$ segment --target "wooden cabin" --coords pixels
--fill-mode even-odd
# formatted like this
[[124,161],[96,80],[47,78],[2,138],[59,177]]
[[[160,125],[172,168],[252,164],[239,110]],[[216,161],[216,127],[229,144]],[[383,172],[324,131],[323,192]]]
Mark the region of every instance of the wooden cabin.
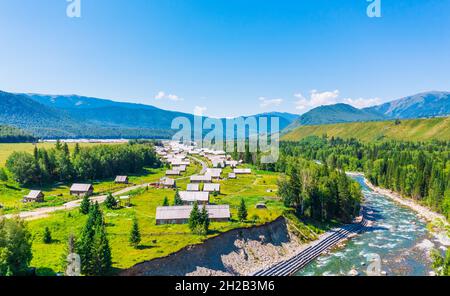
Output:
[[91,196],[93,194],[94,190],[94,188],[92,184],[82,184],[76,183],[72,185],[70,189],[70,195],[81,197],[87,196]]
[[206,183],[208,184],[204,184],[203,191],[208,192],[215,192],[220,193],[220,184],[214,183]]
[[[156,225],[171,224],[181,224],[188,223],[189,217],[193,207],[191,206],[170,206],[166,207],[158,207],[156,211]],[[215,222],[228,222],[231,216],[229,205],[205,205],[210,221]]]
[[120,184],[128,184],[129,182],[128,176],[116,176],[115,181],[115,183]]
[[42,191],[38,190],[32,190],[27,194],[29,195],[24,196],[23,201],[24,203],[33,202],[44,202],[44,195]]

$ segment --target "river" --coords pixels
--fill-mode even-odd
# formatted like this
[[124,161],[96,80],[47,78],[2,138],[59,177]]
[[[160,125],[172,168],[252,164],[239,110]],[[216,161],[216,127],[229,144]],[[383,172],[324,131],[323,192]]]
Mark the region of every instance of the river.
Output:
[[431,270],[431,264],[428,253],[431,247],[440,247],[426,228],[426,222],[417,216],[411,209],[401,206],[385,196],[375,193],[364,184],[364,179],[361,175],[354,177],[361,185],[365,200],[365,206],[369,214],[368,217],[376,223],[367,231],[348,241],[345,246],[331,251],[315,260],[297,273],[298,276],[319,275],[347,275],[353,268],[361,275],[366,275],[368,270],[378,265],[388,275],[398,275],[421,276],[428,275]]

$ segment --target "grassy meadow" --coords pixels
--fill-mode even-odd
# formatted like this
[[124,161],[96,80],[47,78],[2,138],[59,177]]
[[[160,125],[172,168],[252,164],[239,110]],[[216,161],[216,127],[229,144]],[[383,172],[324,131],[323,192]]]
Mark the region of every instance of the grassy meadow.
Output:
[[439,140],[450,140],[450,117],[438,117],[440,118],[421,119],[401,120],[399,125],[393,121],[367,122],[362,122],[322,125],[310,126],[302,126],[295,129],[282,136],[282,140],[288,141],[297,141],[309,136],[315,135],[320,137],[325,134],[329,137],[338,137],[348,139],[353,137],[365,142],[388,140],[421,141],[429,141],[434,139]]
[[[130,267],[140,262],[168,255],[188,245],[200,243],[207,238],[238,227],[247,227],[271,221],[281,216],[285,209],[282,203],[276,195],[278,174],[257,172],[251,175],[241,176],[234,180],[220,180],[222,193],[215,197],[211,195],[211,202],[219,204],[229,204],[231,208],[232,218],[230,222],[220,223],[216,222],[211,224],[209,235],[206,237],[192,234],[187,225],[156,225],[155,219],[156,207],[161,206],[166,195],[171,203],[173,203],[175,191],[171,189],[161,189],[151,188],[140,190],[132,197],[132,207],[113,210],[108,210],[103,206],[113,258],[113,265],[116,271]],[[37,267],[39,275],[51,275],[62,271],[62,258],[69,234],[79,234],[87,218],[76,210],[54,213],[50,217],[27,222],[33,236],[33,260],[31,265]],[[133,217],[138,219],[141,231],[142,241],[139,248],[135,249],[129,245],[128,239]],[[248,219],[244,222],[237,221],[237,210],[242,197],[245,201],[248,209]],[[50,227],[54,241],[50,244],[42,244],[42,235],[45,227]],[[189,178],[177,181],[180,190],[184,190]],[[268,209],[259,209],[255,207],[258,202],[265,202]]]
[[[156,208],[162,205],[166,196],[173,205],[175,189],[142,188],[130,193],[132,207],[109,210],[102,204],[107,226],[107,230],[113,257],[113,266],[116,273],[140,262],[168,255],[186,246],[200,243],[208,238],[238,227],[249,227],[272,221],[282,215],[286,209],[277,195],[277,181],[281,175],[277,174],[253,169],[252,175],[238,175],[237,179],[225,179],[218,181],[221,185],[221,193],[215,196],[211,193],[211,204],[230,204],[232,219],[228,222],[217,222],[211,223],[209,235],[205,236],[191,234],[188,225],[156,225]],[[88,217],[80,214],[78,208],[68,211],[53,212],[48,217],[26,222],[33,236],[33,259],[30,266],[36,267],[38,275],[54,275],[59,272],[63,272],[63,259],[68,238],[71,234],[78,236]],[[0,211],[0,215],[29,210],[38,207],[57,206],[76,198],[69,195],[70,184],[56,184],[43,186],[39,188],[22,188],[9,177],[8,182],[0,182],[0,204],[4,206]],[[155,182],[165,175],[166,167],[155,169],[145,169],[141,174],[130,176],[130,183],[139,184]],[[191,159],[191,164],[181,176],[176,177],[179,190],[185,190],[191,175],[199,173],[203,167]],[[96,194],[118,191],[128,185],[119,185],[110,180],[92,180]],[[32,152],[34,148],[32,144],[0,144],[2,165],[12,151],[25,151]],[[45,203],[22,204],[22,197],[31,189],[42,189],[45,194]],[[136,249],[129,245],[129,235],[134,216],[139,222],[142,239],[140,246]],[[319,233],[323,230],[312,225],[306,225],[291,216],[297,230],[303,231],[305,240],[312,240],[311,233]],[[249,217],[243,223],[237,220],[238,207],[242,198],[246,201]],[[50,229],[52,236],[52,244],[43,244],[43,233],[46,226]],[[267,209],[256,209],[256,203],[265,202]],[[223,169],[222,177],[226,177],[232,170],[230,167]],[[39,144],[49,149],[53,144],[43,143]],[[205,158],[196,156],[205,162]]]

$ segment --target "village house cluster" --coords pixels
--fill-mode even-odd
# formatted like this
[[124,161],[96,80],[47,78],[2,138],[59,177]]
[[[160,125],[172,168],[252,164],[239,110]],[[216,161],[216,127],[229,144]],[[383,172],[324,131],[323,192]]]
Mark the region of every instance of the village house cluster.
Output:
[[221,185],[219,182],[222,178],[224,168],[228,166],[235,170],[227,176],[230,179],[235,179],[237,174],[251,174],[251,169],[240,169],[236,168],[241,162],[234,160],[224,152],[207,148],[197,148],[195,143],[188,145],[172,141],[170,142],[165,142],[163,146],[156,148],[156,152],[171,168],[166,171],[166,176],[160,180],[159,187],[166,188],[177,188],[175,179],[180,177],[190,164],[190,157],[202,157],[208,159],[211,164],[212,168],[203,168],[200,174],[189,177],[190,182],[183,191],[178,191],[183,204],[182,206],[166,206],[158,207],[156,211],[156,224],[176,224],[187,223],[194,203],[205,206],[211,221],[228,221],[231,217],[229,205],[214,205],[210,203],[210,194],[216,195],[221,193]]

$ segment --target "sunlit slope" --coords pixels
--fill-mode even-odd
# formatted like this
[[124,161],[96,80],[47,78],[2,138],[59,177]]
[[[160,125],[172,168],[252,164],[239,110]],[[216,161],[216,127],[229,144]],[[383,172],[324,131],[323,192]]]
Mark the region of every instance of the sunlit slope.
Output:
[[398,124],[394,121],[368,122],[362,122],[322,125],[306,126],[301,126],[282,136],[282,140],[298,140],[312,135],[321,136],[325,134],[329,137],[333,136],[343,138],[356,138],[365,141],[390,140],[391,139],[399,140],[422,141],[426,141],[434,139],[443,140],[450,140],[450,117],[441,117],[439,118],[402,120]]

